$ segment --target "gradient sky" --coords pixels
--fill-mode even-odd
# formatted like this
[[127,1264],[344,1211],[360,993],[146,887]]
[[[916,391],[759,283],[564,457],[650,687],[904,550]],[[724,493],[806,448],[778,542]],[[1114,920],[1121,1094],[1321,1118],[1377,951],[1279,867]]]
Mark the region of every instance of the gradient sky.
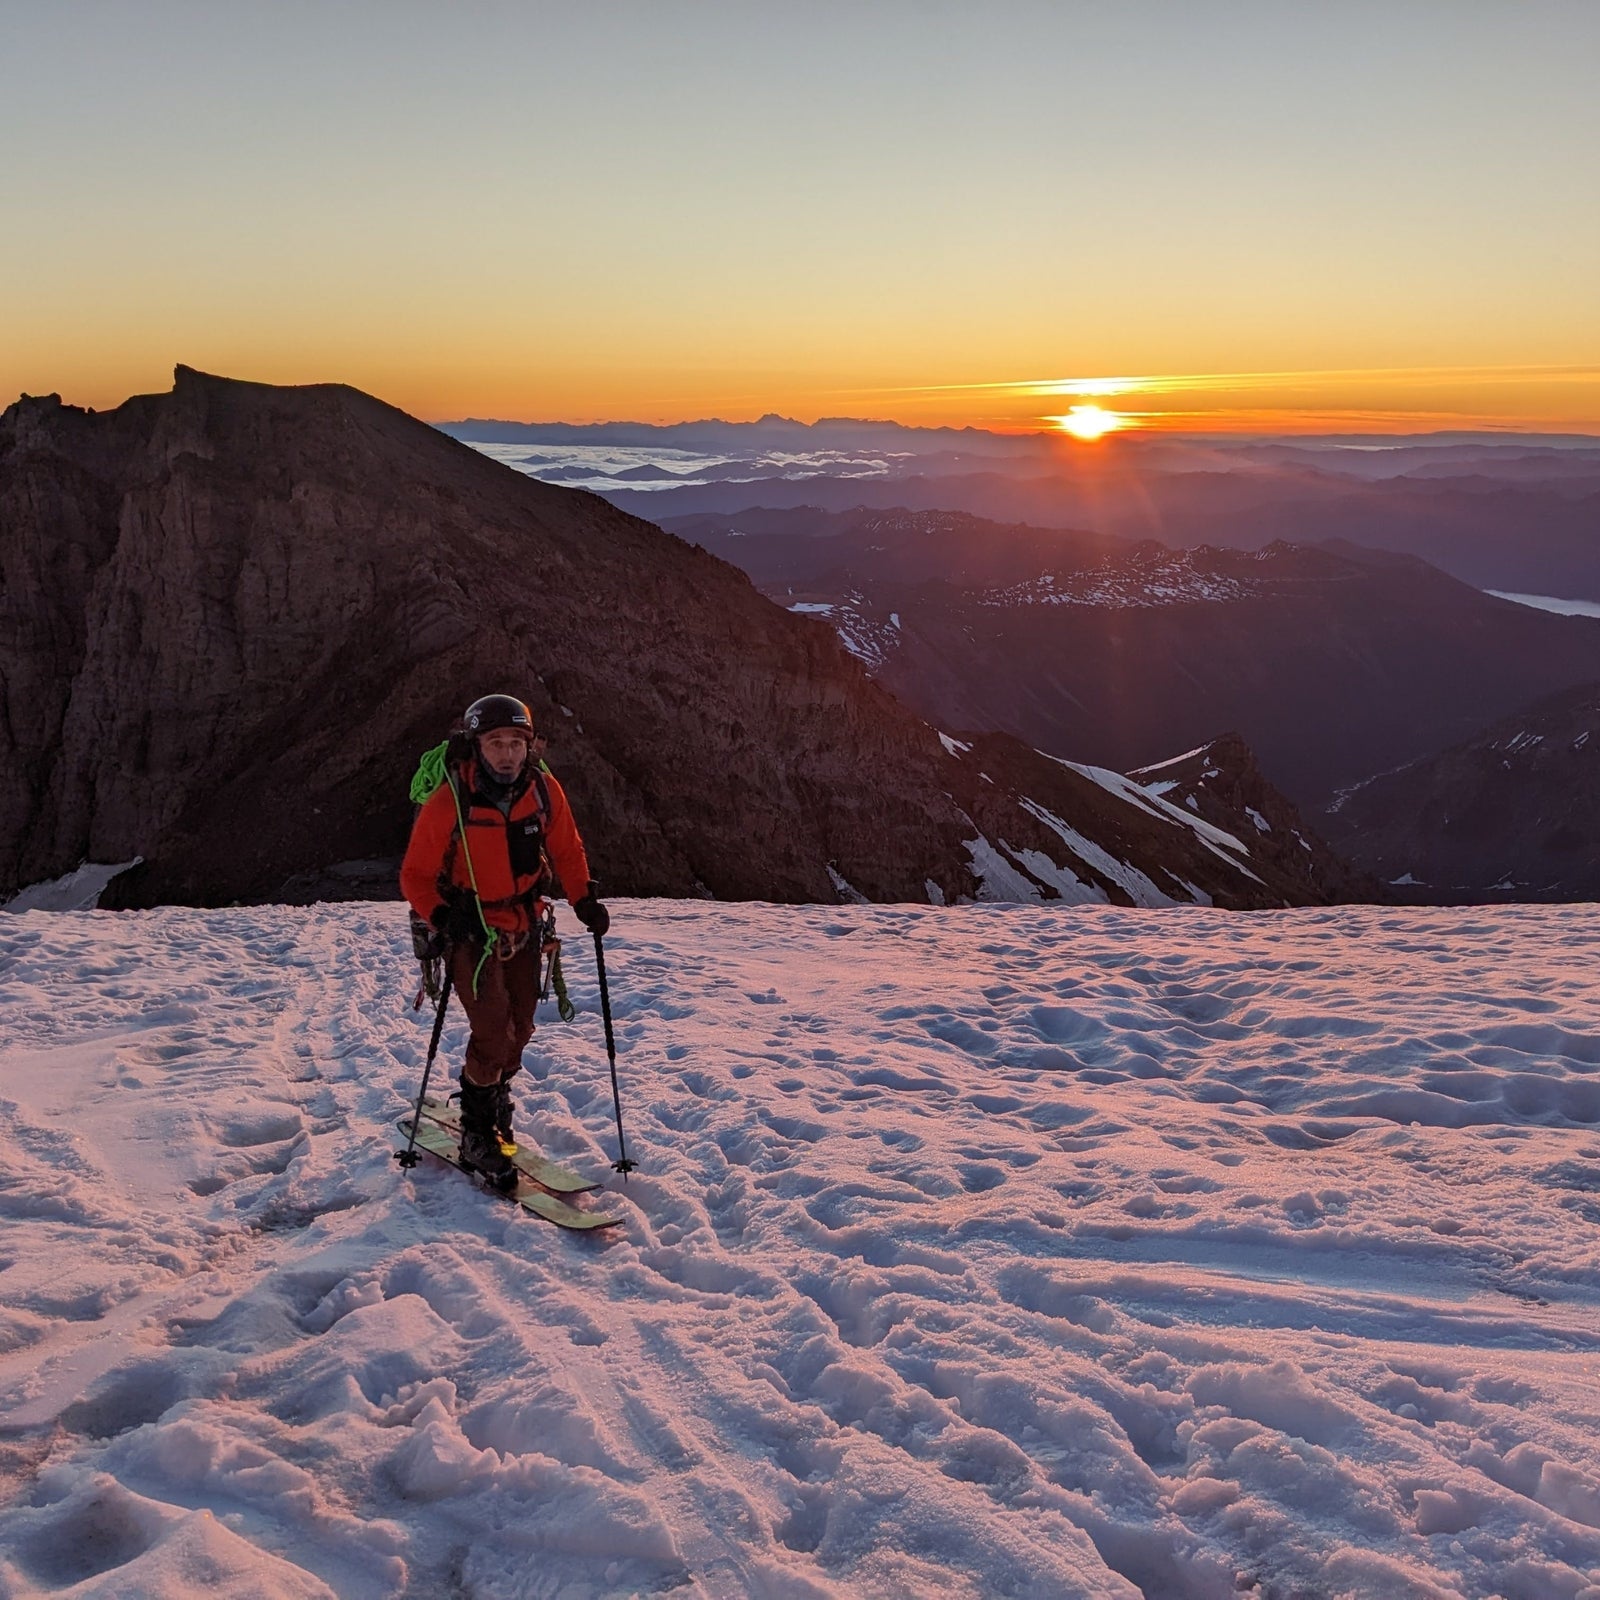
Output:
[[173,363],[275,382],[346,380],[433,420],[469,415],[574,420],[841,414],[1027,427],[1073,403],[1031,381],[1160,376],[1164,383],[1100,401],[1190,427],[1428,428],[1482,425],[1600,429],[1600,0],[1119,0],[1119,4],[881,3],[487,3],[0,0],[0,403],[23,390],[101,407],[169,384]]

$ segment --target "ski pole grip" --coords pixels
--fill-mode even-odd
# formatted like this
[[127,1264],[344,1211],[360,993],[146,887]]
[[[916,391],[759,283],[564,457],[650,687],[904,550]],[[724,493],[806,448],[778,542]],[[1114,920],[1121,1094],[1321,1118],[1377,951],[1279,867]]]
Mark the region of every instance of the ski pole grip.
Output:
[[593,935],[594,940],[607,1053],[614,1069],[616,1052],[615,1048],[613,1024],[607,982],[602,936],[597,933]]

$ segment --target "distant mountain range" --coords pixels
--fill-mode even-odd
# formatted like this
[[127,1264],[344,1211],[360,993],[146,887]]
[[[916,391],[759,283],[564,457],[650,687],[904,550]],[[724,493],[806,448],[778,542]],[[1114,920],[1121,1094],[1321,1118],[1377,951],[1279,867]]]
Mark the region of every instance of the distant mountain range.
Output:
[[[771,416],[749,424],[706,422],[662,428],[620,423],[593,427],[467,422],[444,426],[532,475],[590,486],[621,507],[652,519],[810,507],[821,513],[848,513],[860,508],[960,511],[1002,523],[1074,528],[1177,546],[1216,545],[1252,549],[1283,540],[1303,544],[1335,539],[1417,555],[1479,588],[1600,600],[1600,438],[1475,434],[1277,439],[1123,435],[1087,448],[1048,434],[1010,435],[831,419],[811,426]],[[634,454],[607,460],[604,453],[625,447]]]
[[[868,676],[828,628],[764,599],[739,570],[588,494],[535,482],[352,388],[244,384],[179,367],[173,389],[99,414],[28,396],[0,413],[0,789],[0,895],[99,863],[143,862],[111,882],[108,904],[394,896],[394,868],[412,815],[406,787],[417,758],[480,692],[505,688],[532,701],[607,892],[797,901],[1011,899],[1260,906],[1324,902],[1367,891],[1262,784],[1242,746],[1219,753],[1212,790],[1178,797],[1109,772],[1049,759],[1004,735],[966,741],[942,735]],[[1227,805],[1231,784],[1275,832]]]
[[673,531],[742,566],[772,597],[831,626],[880,682],[941,727],[1004,730],[1049,752],[1127,771],[1233,727],[1244,735],[1271,780],[1304,805],[1326,799],[1338,788],[1437,749],[1540,694],[1600,677],[1600,619],[1551,615],[1484,594],[1415,559],[1343,544],[1309,548],[1282,542],[1253,551],[1169,546],[984,521],[948,512],[857,513],[821,519],[768,512],[667,521]]
[[[1131,538],[1113,526],[999,523],[957,511],[782,508],[669,520],[676,538],[590,494],[535,481],[519,441],[470,449],[353,389],[240,384],[179,368],[174,389],[98,414],[27,396],[0,417],[0,895],[98,863],[143,861],[107,891],[117,905],[388,895],[410,815],[405,786],[417,754],[484,688],[511,688],[533,700],[609,891],[788,900],[1008,898],[1261,907],[1388,894],[1363,869],[1498,892],[1404,840],[1368,849],[1412,804],[1375,781],[1331,816],[1361,865],[1346,868],[1272,784],[1305,802],[1474,734],[1487,720],[1557,689],[1600,682],[1600,618],[1556,616],[1486,596],[1414,559],[1343,543],[1228,549]],[[877,452],[853,422],[812,429],[768,418],[740,436],[824,485],[847,453],[892,488],[908,459],[942,470],[974,447],[1008,471],[1045,465],[1054,445],[938,431],[881,430]],[[1485,808],[1538,837],[1548,858],[1508,859],[1510,876],[1561,894],[1590,880],[1553,867],[1593,852],[1580,808],[1555,816],[1562,782],[1589,782],[1581,760],[1527,768],[1552,796],[1535,818],[1490,791],[1532,745],[1501,732],[1473,768]],[[1584,504],[1584,447],[1561,445],[1568,481],[1508,454],[1491,464]],[[655,470],[652,438],[540,448],[608,451],[604,471]],[[1456,445],[1406,446],[1411,487],[1455,463]],[[1439,784],[1470,792],[1460,771],[1409,778],[1423,828]],[[1235,447],[1269,475],[1305,469],[1261,443]],[[1181,464],[1198,445],[1153,444],[1146,459]]]
[[1135,484],[1083,485],[1049,476],[1023,479],[992,471],[983,473],[729,482],[649,494],[604,489],[614,504],[659,521],[698,511],[740,515],[752,508],[814,507],[825,513],[861,508],[962,511],[1001,523],[1080,528],[1133,540],[1150,537],[1179,548],[1207,544],[1252,550],[1279,541],[1307,543],[1336,539],[1417,556],[1477,588],[1600,600],[1600,481],[1570,480],[1557,485],[1507,483],[1478,478],[1379,481],[1223,472],[1142,479]]
[[909,427],[894,422],[844,418],[824,418],[811,425],[770,413],[752,422],[733,423],[710,419],[673,424],[614,422],[594,424],[522,423],[488,419],[473,419],[435,424],[441,431],[465,442],[531,445],[588,445],[758,455],[778,446],[804,450],[890,446],[924,455],[976,446],[996,455],[1038,455],[1040,447],[1036,435],[999,435],[972,427]]
[[1354,860],[1410,898],[1423,901],[1600,900],[1600,682],[1568,689],[1527,707],[1447,749],[1370,780],[1345,793],[1319,817],[1319,826]]

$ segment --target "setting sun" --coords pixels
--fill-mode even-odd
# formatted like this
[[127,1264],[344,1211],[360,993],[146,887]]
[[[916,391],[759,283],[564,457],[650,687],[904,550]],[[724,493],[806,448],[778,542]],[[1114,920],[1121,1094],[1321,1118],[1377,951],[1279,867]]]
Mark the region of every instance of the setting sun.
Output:
[[1051,417],[1047,419],[1061,430],[1080,440],[1093,441],[1127,425],[1127,419],[1119,414],[1094,404],[1073,405],[1065,415]]

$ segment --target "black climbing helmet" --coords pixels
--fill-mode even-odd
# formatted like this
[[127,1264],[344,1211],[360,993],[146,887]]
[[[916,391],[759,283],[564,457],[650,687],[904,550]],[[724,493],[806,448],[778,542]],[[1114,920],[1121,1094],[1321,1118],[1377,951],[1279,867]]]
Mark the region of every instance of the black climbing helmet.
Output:
[[531,741],[534,734],[534,724],[530,708],[517,698],[504,694],[492,694],[477,699],[467,709],[462,718],[463,731],[474,738],[497,729],[511,728],[524,732]]

